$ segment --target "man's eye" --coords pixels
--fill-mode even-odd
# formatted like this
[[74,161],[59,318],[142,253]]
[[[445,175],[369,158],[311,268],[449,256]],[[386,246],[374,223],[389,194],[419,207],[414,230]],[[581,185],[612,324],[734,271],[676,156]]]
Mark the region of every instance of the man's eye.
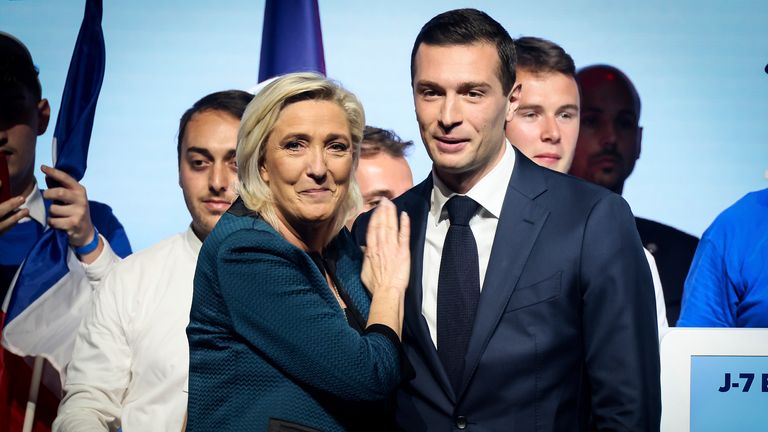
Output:
[[581,117],[581,125],[585,127],[594,127],[598,126],[599,122],[600,121],[596,118],[598,117],[590,116],[585,116]]
[[527,120],[531,120],[536,118],[536,113],[532,111],[521,111],[523,112],[518,112],[518,116],[523,119]]
[[616,123],[617,128],[624,130],[628,130],[633,129],[637,127],[637,125],[634,119],[626,118],[618,118],[615,123]]
[[437,92],[432,89],[422,89],[421,92],[422,97],[427,98],[433,98],[438,96]]
[[563,112],[559,114],[559,116],[561,119],[568,120],[574,119],[576,117],[573,113],[567,112]]
[[471,98],[479,98],[483,96],[484,95],[483,92],[475,90],[471,90],[467,92],[467,96]]
[[190,161],[190,165],[194,168],[199,169],[197,168],[202,168],[207,165],[207,161],[200,159],[194,159]]
[[381,200],[379,199],[381,198],[369,201],[366,203],[369,208],[373,208],[379,205],[379,204]]

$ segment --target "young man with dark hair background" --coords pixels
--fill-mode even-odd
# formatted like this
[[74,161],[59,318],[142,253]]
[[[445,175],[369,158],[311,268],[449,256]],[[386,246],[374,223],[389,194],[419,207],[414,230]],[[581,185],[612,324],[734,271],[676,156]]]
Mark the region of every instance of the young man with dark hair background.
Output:
[[[522,37],[515,40],[516,53],[518,57],[517,68],[517,81],[522,87],[519,105],[511,121],[506,123],[506,135],[512,145],[537,164],[567,174],[573,159],[579,132],[580,103],[579,90],[575,78],[575,67],[571,56],[560,46],[550,41],[534,37]],[[663,291],[655,261],[651,253],[646,248],[645,253],[653,276],[658,328],[660,338],[668,329],[667,313]]]

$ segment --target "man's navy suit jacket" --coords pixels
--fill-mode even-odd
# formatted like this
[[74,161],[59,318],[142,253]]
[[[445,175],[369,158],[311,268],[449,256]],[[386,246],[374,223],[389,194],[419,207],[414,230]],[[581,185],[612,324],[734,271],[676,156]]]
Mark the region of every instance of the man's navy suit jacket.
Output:
[[[463,382],[458,392],[453,389],[435,349],[422,310],[422,280],[425,231],[432,190],[431,177],[395,200],[396,206],[410,215],[412,266],[410,284],[405,301],[404,349],[416,376],[402,385],[397,394],[397,421],[400,428],[410,431],[504,431],[508,432],[610,430],[658,431],[660,420],[660,370],[654,292],[650,272],[629,206],[620,196],[586,182],[538,166],[516,151],[516,161],[509,185],[498,190],[505,195],[466,358]],[[363,244],[370,213],[360,217],[353,228],[359,243]]]

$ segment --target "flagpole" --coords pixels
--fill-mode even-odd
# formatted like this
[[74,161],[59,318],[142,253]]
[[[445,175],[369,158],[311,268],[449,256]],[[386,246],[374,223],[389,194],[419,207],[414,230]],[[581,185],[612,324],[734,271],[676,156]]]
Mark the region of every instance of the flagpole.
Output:
[[22,432],[31,432],[33,427],[39,389],[41,381],[44,362],[44,358],[41,356],[36,356],[34,362],[32,376],[30,384],[28,401],[27,402]]

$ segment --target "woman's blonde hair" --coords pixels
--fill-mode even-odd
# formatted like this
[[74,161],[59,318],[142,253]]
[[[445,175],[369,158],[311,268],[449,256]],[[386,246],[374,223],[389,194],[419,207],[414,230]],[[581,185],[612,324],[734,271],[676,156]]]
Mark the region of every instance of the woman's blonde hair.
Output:
[[[352,170],[356,169],[358,163],[365,122],[363,107],[356,96],[333,81],[316,73],[303,72],[283,75],[265,86],[248,105],[243,115],[238,133],[236,156],[238,171],[237,191],[247,208],[258,213],[268,223],[277,229],[278,223],[274,200],[268,184],[264,182],[260,174],[260,169],[264,162],[267,142],[281,112],[287,106],[293,103],[310,100],[335,102],[345,112],[352,140],[353,163]],[[356,214],[362,203],[361,192],[353,174],[351,174],[347,197],[343,197],[340,210],[334,217],[332,234],[336,235],[348,219]]]

